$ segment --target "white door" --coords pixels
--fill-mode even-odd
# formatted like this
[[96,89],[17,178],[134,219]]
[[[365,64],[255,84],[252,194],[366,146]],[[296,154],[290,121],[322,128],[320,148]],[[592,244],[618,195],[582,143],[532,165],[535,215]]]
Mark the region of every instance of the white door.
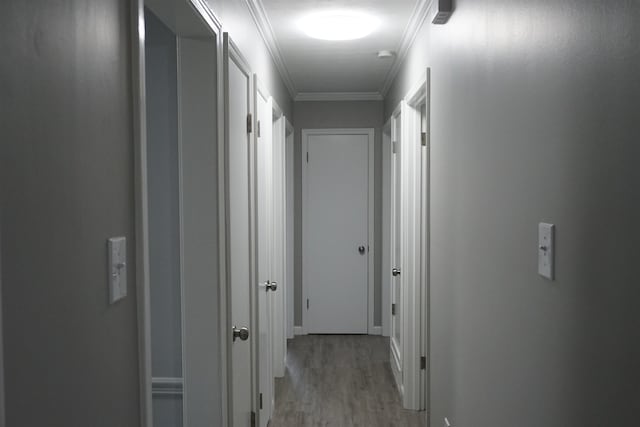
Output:
[[233,427],[251,427],[253,405],[252,394],[252,343],[254,339],[254,331],[250,330],[252,326],[251,309],[251,289],[255,287],[255,272],[253,267],[251,213],[251,143],[247,123],[251,102],[251,73],[225,33],[224,44],[226,116],[227,192],[227,266],[229,313],[228,345],[230,349],[228,353],[229,381],[231,389],[231,419]]
[[258,90],[256,94],[257,117],[256,172],[256,192],[257,250],[258,319],[259,336],[258,347],[259,393],[259,427],[266,427],[271,417],[273,409],[274,383],[272,364],[272,320],[271,315],[272,293],[278,292],[277,284],[272,283],[272,255],[273,233],[272,204],[272,111],[271,100]]
[[402,374],[402,329],[403,325],[402,318],[402,298],[401,273],[400,269],[401,263],[401,249],[402,245],[401,238],[402,231],[401,226],[402,211],[401,206],[401,181],[402,176],[400,148],[401,144],[401,117],[399,113],[392,121],[392,142],[393,146],[391,176],[391,201],[392,207],[391,218],[390,249],[392,271],[384,274],[391,274],[391,301],[392,305],[391,328],[391,365],[401,392],[403,383]]
[[308,333],[366,334],[368,326],[368,270],[369,228],[368,219],[369,179],[368,175],[370,142],[374,139],[372,132],[351,133],[345,130],[338,130],[334,132],[303,131],[304,150],[307,154],[304,192],[303,251],[303,269],[307,316],[304,325]]
[[285,148],[286,117],[280,116],[273,124],[272,144],[273,148],[272,175],[272,209],[273,217],[272,258],[272,281],[276,281],[278,285],[278,290],[272,294],[273,303],[272,318],[272,337],[273,373],[274,377],[284,377],[285,373],[286,341],[286,302],[285,297],[289,283],[286,278],[286,249],[285,245],[286,237]]

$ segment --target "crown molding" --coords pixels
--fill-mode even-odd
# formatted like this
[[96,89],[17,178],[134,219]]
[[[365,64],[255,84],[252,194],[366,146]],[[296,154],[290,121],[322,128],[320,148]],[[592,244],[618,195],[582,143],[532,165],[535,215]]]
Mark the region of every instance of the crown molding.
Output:
[[256,25],[260,34],[264,41],[286,87],[292,99],[295,99],[297,94],[293,81],[283,59],[283,56],[276,40],[272,25],[269,20],[265,9],[262,0],[244,0]]
[[412,46],[430,11],[433,0],[418,0],[405,30],[393,64],[386,77],[380,92],[383,97],[386,96],[392,85]]
[[299,92],[295,98],[295,101],[379,101],[383,100],[383,96],[378,92]]

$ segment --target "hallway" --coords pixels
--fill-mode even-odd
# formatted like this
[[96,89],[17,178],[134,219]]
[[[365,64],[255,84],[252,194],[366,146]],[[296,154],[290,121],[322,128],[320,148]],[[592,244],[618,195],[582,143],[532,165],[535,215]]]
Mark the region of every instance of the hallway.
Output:
[[342,427],[360,426],[364,427],[421,426],[424,419],[424,412],[416,412],[403,409],[394,381],[389,362],[389,338],[375,336],[355,335],[307,335],[298,337],[288,342],[287,367],[285,377],[276,381],[276,408],[270,427],[309,427],[313,426]]

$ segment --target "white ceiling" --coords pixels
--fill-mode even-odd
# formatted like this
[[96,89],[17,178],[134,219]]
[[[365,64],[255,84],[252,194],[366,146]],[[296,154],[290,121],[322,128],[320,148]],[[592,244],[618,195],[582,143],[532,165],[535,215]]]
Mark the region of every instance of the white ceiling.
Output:
[[[382,59],[377,58],[377,52],[381,50],[398,51],[417,4],[422,2],[418,0],[261,0],[264,11],[269,22],[283,63],[297,93],[320,92],[360,92],[377,93],[382,91],[387,77],[397,57]],[[380,19],[382,25],[372,34],[362,39],[347,41],[329,41],[313,39],[304,34],[298,25],[299,19],[309,13],[332,9],[346,9],[364,12]]]

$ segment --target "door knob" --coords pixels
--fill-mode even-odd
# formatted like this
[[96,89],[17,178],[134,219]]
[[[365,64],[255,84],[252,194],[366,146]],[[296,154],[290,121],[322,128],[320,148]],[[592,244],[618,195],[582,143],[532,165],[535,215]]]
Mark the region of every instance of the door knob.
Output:
[[276,281],[267,281],[266,286],[266,291],[276,291],[278,286]]
[[358,250],[361,255],[365,253],[365,246],[362,246],[362,245],[358,247]]
[[392,274],[395,278],[395,276],[399,276],[400,274],[400,270],[396,268],[393,268],[392,270]]
[[249,336],[249,329],[245,327],[239,328],[239,329],[235,326],[233,326],[233,341],[235,342],[237,338],[238,338],[243,341],[244,341],[248,340]]

